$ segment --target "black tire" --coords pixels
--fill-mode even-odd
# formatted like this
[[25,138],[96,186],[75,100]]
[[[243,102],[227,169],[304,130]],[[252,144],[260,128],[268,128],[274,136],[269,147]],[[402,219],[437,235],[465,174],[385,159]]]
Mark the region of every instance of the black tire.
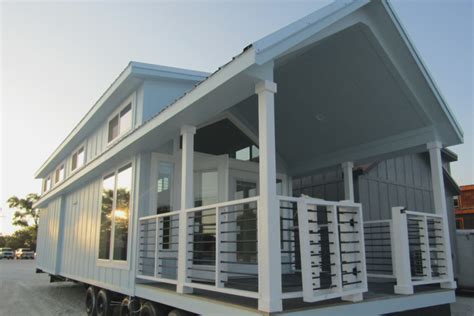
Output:
[[111,301],[109,293],[106,290],[102,289],[97,293],[96,304],[96,315],[99,316],[111,316],[113,308],[111,306]]
[[140,303],[138,299],[125,297],[122,301],[120,305],[119,310],[118,312],[119,316],[127,316],[138,315],[140,310]]
[[95,287],[89,286],[86,291],[86,296],[85,300],[86,308],[86,312],[88,316],[95,316],[96,314],[96,293],[97,291]]
[[187,316],[191,315],[191,314],[185,311],[177,309],[173,309],[173,310],[169,312],[168,316]]
[[155,304],[151,302],[148,301],[143,304],[142,305],[140,311],[140,316],[165,316],[168,314],[167,313],[166,309],[162,306]]

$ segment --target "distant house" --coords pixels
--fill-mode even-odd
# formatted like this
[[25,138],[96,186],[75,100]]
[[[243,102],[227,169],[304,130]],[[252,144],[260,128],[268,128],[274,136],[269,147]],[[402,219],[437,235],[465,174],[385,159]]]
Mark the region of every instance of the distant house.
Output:
[[474,185],[466,185],[460,187],[460,194],[455,200],[456,227],[459,229],[474,229]]

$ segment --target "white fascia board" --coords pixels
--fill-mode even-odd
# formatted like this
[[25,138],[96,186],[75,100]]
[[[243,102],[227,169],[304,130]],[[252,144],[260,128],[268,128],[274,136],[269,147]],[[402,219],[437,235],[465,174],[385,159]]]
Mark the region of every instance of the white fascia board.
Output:
[[397,29],[400,36],[409,50],[418,66],[419,69],[423,75],[427,83],[434,94],[455,132],[460,142],[463,142],[463,137],[464,133],[461,126],[452,112],[444,98],[441,93],[429,71],[416,48],[413,44],[394,9],[388,0],[381,0],[382,4],[390,17],[394,25]]
[[45,206],[48,201],[62,193],[75,182],[89,174],[95,169],[108,161],[123,150],[133,144],[153,130],[157,128],[162,124],[192,105],[197,101],[208,94],[221,85],[247,69],[255,63],[255,52],[251,47],[236,58],[193,89],[162,112],[144,124],[135,129],[118,142],[107,149],[85,165],[77,172],[53,188],[44,195],[35,203],[34,208],[40,208]]
[[95,114],[100,110],[102,106],[111,96],[114,92],[118,90],[127,79],[131,77],[146,78],[159,78],[190,81],[199,82],[205,80],[209,75],[209,73],[185,69],[136,62],[132,61],[127,66],[114,81],[111,85],[87,113],[80,121],[63,141],[60,145],[49,157],[38,170],[35,174],[36,178],[41,177],[47,168],[51,168],[50,163],[57,155],[61,154],[63,150],[69,142],[73,140],[76,135],[81,131]]
[[159,65],[143,63],[139,62],[132,61],[131,63],[133,75],[146,77],[150,76],[154,78],[160,78],[173,79],[195,81],[201,81],[206,79],[210,74],[210,73],[191,70],[178,68]]
[[369,0],[361,0],[357,1],[337,1],[275,32],[259,40],[253,44],[257,55],[256,64],[263,64],[271,60],[276,58],[300,43],[341,19],[369,3]]

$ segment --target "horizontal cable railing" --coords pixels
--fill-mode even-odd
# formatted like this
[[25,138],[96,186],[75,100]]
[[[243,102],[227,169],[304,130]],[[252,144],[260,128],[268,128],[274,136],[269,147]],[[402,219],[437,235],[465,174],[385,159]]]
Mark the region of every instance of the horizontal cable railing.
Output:
[[167,283],[176,284],[177,276],[178,245],[179,219],[179,213],[178,211],[143,217],[139,219],[139,256],[137,278]]
[[395,274],[392,261],[393,257],[392,238],[392,220],[374,220],[372,221],[364,221],[364,235],[366,259],[367,273],[368,277],[387,278],[395,278]]
[[194,208],[186,210],[186,224],[188,228],[187,243],[190,249],[186,255],[186,281],[184,285],[188,287],[214,291],[254,298],[258,298],[258,243],[257,239],[258,233],[257,217],[258,213],[258,197],[243,199]]
[[392,208],[393,231],[394,257],[393,263],[395,267],[397,282],[395,289],[395,293],[406,294],[413,294],[413,286],[419,285],[448,282],[453,281],[453,276],[448,274],[446,246],[445,248],[443,217],[435,214],[409,211],[401,207]]

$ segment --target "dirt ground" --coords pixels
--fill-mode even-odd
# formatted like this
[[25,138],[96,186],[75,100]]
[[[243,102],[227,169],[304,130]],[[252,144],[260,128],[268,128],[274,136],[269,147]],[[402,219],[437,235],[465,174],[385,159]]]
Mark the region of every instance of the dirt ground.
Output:
[[[41,316],[68,315],[66,316],[86,315],[84,304],[85,289],[82,285],[69,282],[50,283],[48,274],[35,274],[35,260],[0,260],[0,316],[20,315],[24,316],[35,315]],[[474,316],[474,295],[470,296],[458,296],[456,303],[452,304],[451,309],[453,316]]]

